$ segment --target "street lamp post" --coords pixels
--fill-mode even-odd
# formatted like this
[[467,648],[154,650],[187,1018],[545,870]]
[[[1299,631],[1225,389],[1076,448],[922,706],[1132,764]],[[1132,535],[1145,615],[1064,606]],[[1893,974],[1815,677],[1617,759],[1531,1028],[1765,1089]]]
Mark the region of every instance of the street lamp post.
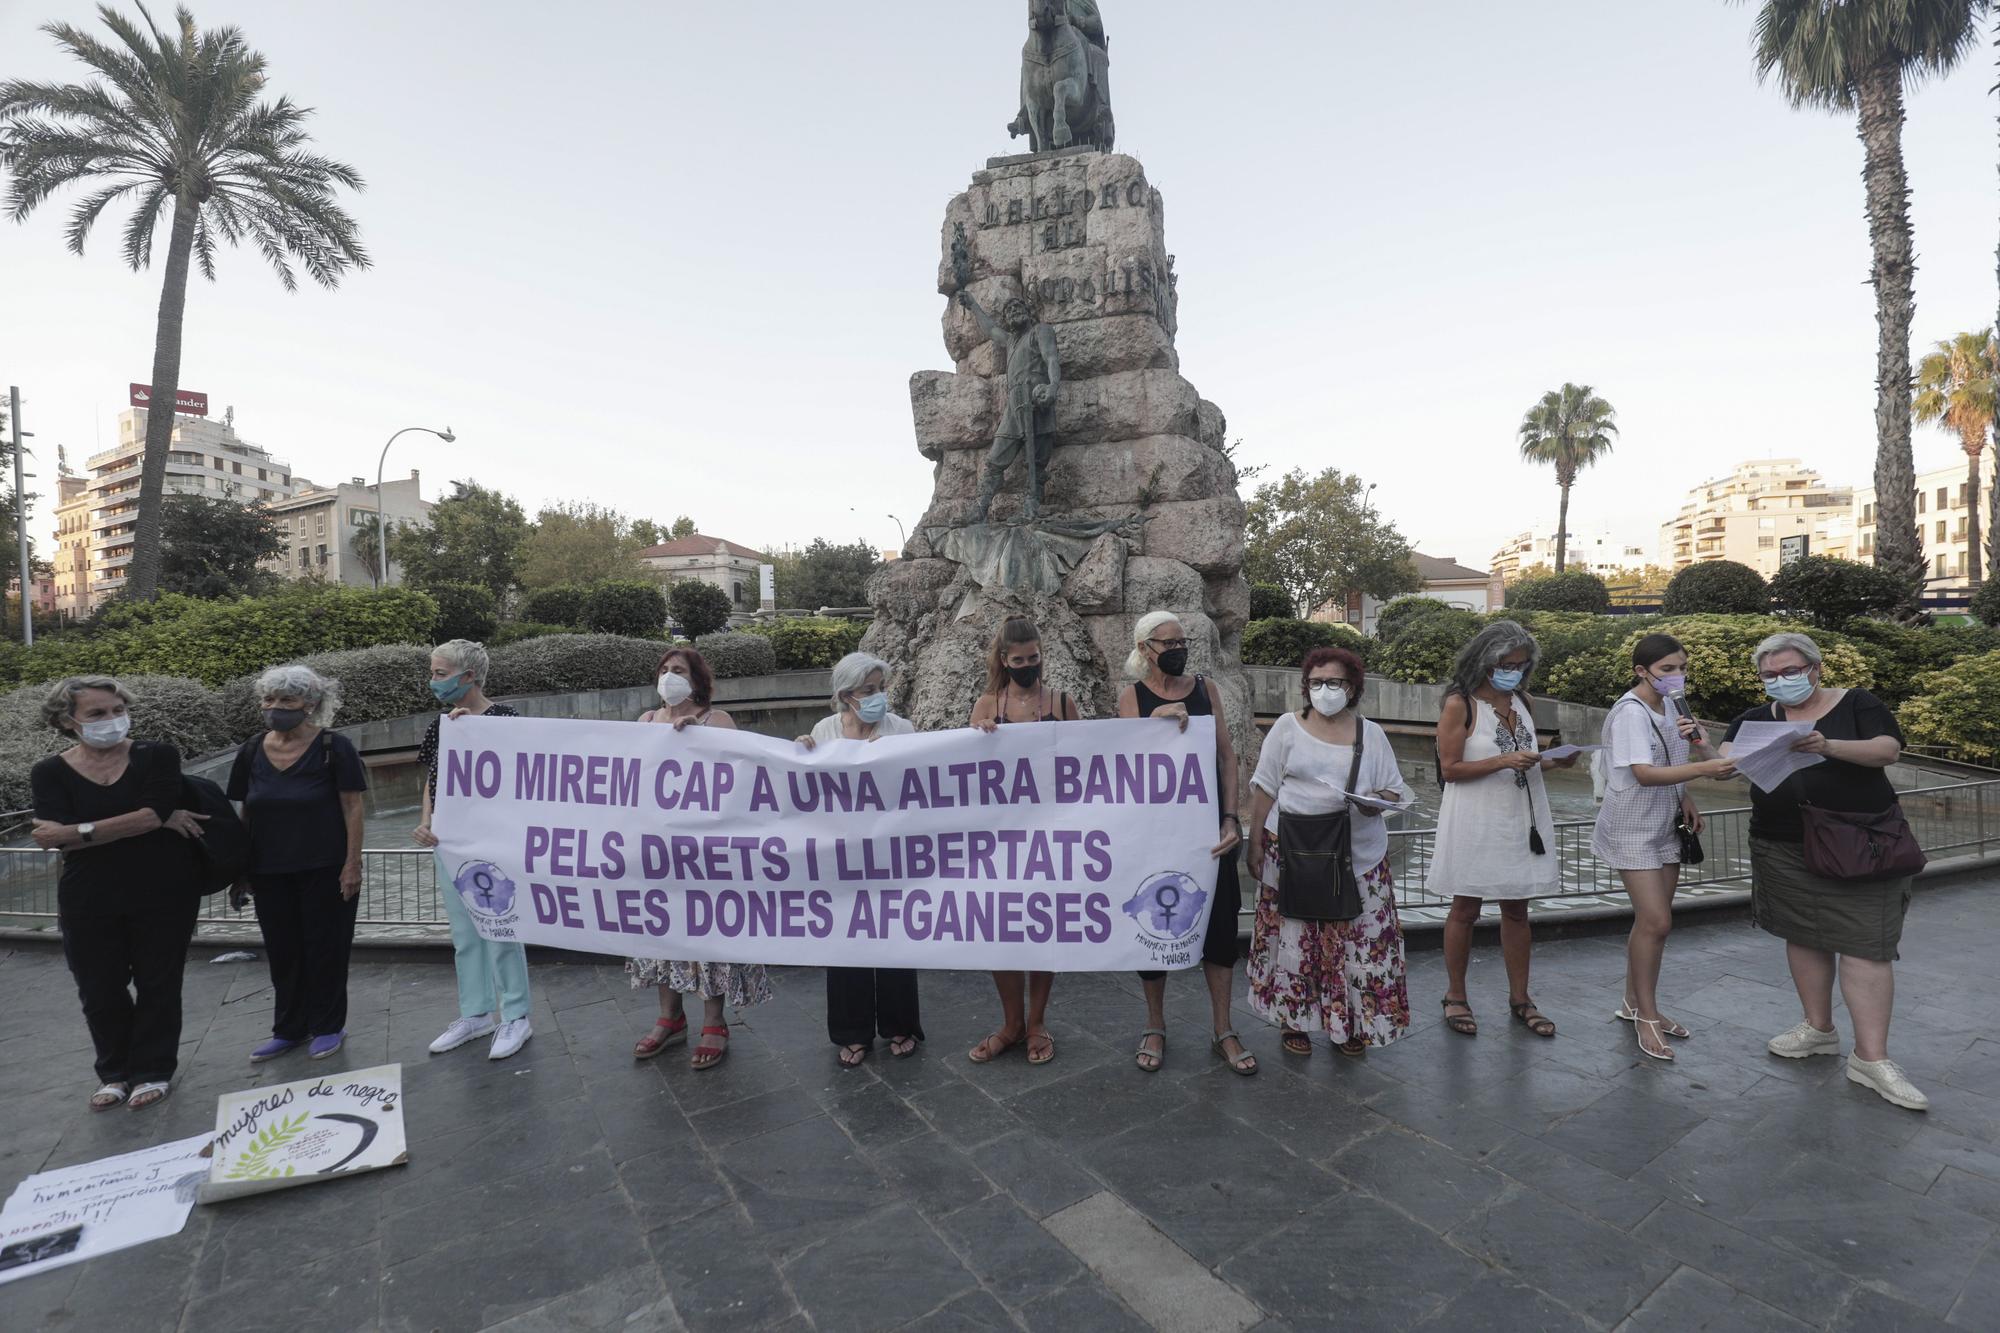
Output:
[[377,503],[378,557],[375,585],[378,589],[387,584],[386,511],[383,495],[384,469],[389,448],[401,434],[413,432],[430,433],[448,443],[455,442],[456,436],[448,425],[442,432],[422,427],[407,427],[399,430],[389,437],[378,460],[378,476],[375,488]]
[[893,514],[886,515],[891,518],[897,524],[899,531],[899,550],[907,546],[907,534],[902,520]]

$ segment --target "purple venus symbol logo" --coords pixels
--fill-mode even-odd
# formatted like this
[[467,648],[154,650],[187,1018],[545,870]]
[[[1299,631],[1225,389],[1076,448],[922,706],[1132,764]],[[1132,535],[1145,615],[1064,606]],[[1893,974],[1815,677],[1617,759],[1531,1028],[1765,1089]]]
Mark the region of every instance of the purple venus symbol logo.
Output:
[[1209,896],[1190,876],[1178,871],[1166,871],[1148,877],[1133,896],[1123,904],[1123,911],[1134,919],[1145,934],[1160,939],[1175,939],[1190,932]]
[[516,886],[498,867],[489,862],[475,861],[463,866],[453,881],[454,888],[469,909],[483,916],[498,917],[507,915],[513,908],[516,897]]

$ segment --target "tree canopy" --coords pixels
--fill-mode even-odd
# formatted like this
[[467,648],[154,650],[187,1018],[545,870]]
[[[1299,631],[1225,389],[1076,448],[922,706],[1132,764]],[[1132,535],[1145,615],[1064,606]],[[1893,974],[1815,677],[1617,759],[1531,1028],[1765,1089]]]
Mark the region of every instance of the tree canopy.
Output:
[[533,590],[565,584],[592,584],[609,580],[646,580],[650,575],[636,553],[655,542],[644,540],[621,513],[589,503],[555,505],[542,509],[522,546],[517,578],[521,588]]
[[263,561],[285,554],[286,544],[281,523],[262,507],[196,495],[178,494],[167,497],[163,525],[163,544],[159,591],[207,599],[263,595],[275,589],[282,576],[261,566]]
[[849,608],[867,605],[866,583],[881,562],[878,550],[863,541],[840,546],[823,538],[816,538],[803,551],[772,553],[767,558],[775,566],[776,598],[779,608],[816,611],[822,608]]
[[390,533],[391,562],[401,566],[405,582],[420,587],[432,583],[469,582],[487,587],[501,600],[516,585],[522,552],[531,528],[520,505],[513,498],[470,481],[453,482],[454,493],[434,504],[428,525],[398,527]]
[[1303,617],[1350,592],[1361,592],[1384,600],[1422,587],[1407,541],[1365,501],[1366,488],[1360,476],[1329,467],[1313,477],[1300,468],[1259,486],[1247,505],[1245,573],[1252,583],[1272,583],[1284,588]]

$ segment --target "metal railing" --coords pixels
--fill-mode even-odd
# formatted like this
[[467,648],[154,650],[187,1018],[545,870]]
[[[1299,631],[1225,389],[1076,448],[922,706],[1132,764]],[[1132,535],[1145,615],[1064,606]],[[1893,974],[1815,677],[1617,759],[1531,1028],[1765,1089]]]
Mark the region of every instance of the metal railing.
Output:
[[[408,848],[364,850],[364,880],[357,926],[373,937],[435,938],[447,927],[431,851]],[[1933,861],[1968,855],[1983,858],[2000,850],[2000,829],[1992,821],[2000,805],[2000,778],[1908,789],[1897,794],[1922,848]],[[58,854],[29,847],[0,847],[0,926],[49,928],[57,915]],[[1561,892],[1536,900],[1537,909],[1550,912],[1623,904],[1620,877],[1591,854],[1592,821],[1558,823],[1555,849],[1561,868]],[[1681,889],[1692,897],[1747,889],[1750,875],[1749,808],[1704,811],[1704,863],[1682,869]],[[1422,891],[1434,845],[1434,827],[1391,831],[1390,861],[1399,907],[1420,919],[1436,919],[1449,905],[1449,899]],[[256,931],[252,912],[230,910],[225,893],[206,897],[199,922],[205,933],[246,934]]]

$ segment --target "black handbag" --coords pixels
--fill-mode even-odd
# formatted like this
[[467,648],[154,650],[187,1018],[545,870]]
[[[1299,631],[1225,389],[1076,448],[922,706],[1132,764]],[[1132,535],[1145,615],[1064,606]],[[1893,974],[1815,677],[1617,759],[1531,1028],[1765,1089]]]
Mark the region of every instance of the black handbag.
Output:
[[[1317,922],[1354,920],[1363,910],[1360,883],[1353,870],[1351,812],[1344,804],[1339,810],[1319,815],[1297,815],[1280,812],[1278,834],[1280,852],[1278,910],[1283,917]],[[1352,791],[1362,764],[1365,722],[1357,713],[1355,746],[1346,790]]]
[[[1705,859],[1705,849],[1698,834],[1689,824],[1683,812],[1677,812],[1673,821],[1673,828],[1679,841],[1680,851],[1679,865],[1686,866],[1700,865]],[[1663,760],[1671,763],[1671,750],[1666,738],[1649,715],[1648,721],[1661,741]]]

